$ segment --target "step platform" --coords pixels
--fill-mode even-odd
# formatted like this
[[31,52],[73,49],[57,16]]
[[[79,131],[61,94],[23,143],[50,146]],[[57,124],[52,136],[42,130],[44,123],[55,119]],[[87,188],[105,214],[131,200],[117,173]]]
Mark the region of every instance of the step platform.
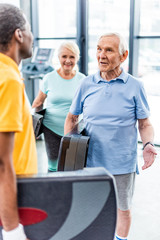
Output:
[[[117,210],[115,181],[112,175],[103,168],[85,168],[81,170],[50,173],[41,175],[27,176],[19,176],[17,180],[18,184],[18,201],[20,221],[24,226],[27,237],[31,240],[99,240],[113,240],[115,231],[116,223]],[[2,227],[0,225],[0,240],[2,240],[1,231]]]
[[90,137],[88,136],[86,136],[85,131],[83,120],[78,124],[77,124],[73,130],[68,134],[63,137],[62,137],[59,150],[58,161],[58,171],[71,171],[75,170],[82,169],[86,166],[86,162],[89,144],[89,141]]

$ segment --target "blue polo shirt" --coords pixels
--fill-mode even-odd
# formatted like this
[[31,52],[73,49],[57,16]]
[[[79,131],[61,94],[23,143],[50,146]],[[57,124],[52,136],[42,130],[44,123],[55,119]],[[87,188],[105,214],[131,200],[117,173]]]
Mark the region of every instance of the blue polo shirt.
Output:
[[74,97],[72,104],[70,108],[70,112],[75,115],[80,115],[83,111],[83,116],[87,135],[90,135],[90,141],[87,160],[87,167],[104,167],[113,174],[124,174],[138,171],[137,164],[137,119],[144,119],[149,117],[149,107],[147,102],[146,95],[142,82],[127,73],[123,70],[120,76],[108,82],[101,77],[99,72],[93,75],[88,76],[83,80]]

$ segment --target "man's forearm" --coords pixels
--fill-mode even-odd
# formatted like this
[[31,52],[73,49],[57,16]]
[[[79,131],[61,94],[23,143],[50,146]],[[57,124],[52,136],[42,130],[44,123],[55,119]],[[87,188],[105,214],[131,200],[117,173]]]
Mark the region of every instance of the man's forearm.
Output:
[[152,126],[147,126],[146,128],[142,129],[139,130],[141,138],[143,145],[147,142],[151,141],[152,143],[154,139],[154,131]]
[[64,135],[65,135],[73,130],[77,123],[78,123],[79,115],[74,115],[70,113],[68,113],[68,114],[65,121],[64,128]]
[[16,181],[16,177],[14,173],[14,170],[9,167],[7,168],[2,165],[0,167],[0,216],[3,227],[6,231],[9,231],[17,227],[19,223],[19,220],[17,206],[17,192]]
[[156,149],[155,149],[153,144],[154,136],[154,130],[149,120],[150,119],[142,119],[138,121],[139,123],[139,130],[143,144],[143,153],[144,165],[142,166],[142,170],[144,170],[151,166],[154,163],[156,155],[157,155]]
[[142,119],[138,121],[139,123],[139,131],[143,145],[147,142],[151,141],[149,142],[152,142],[154,139],[154,130],[152,125],[149,120],[150,119]]
[[13,157],[12,159],[14,144],[14,133],[10,132],[0,132],[0,217],[2,222],[3,228],[7,231],[9,231],[17,227],[19,223],[19,220],[17,206],[17,192],[16,177],[13,166]]

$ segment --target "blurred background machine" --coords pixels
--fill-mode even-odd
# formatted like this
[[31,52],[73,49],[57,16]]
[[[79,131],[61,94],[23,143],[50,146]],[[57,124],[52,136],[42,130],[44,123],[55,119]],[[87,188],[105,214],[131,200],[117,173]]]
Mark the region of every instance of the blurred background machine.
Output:
[[55,49],[45,48],[40,48],[36,47],[34,51],[32,59],[30,63],[25,63],[21,70],[22,71],[24,80],[25,88],[30,104],[32,104],[33,101],[37,95],[39,90],[40,80],[42,80],[45,74],[46,74],[54,70],[54,69],[52,66],[52,61],[54,50]]

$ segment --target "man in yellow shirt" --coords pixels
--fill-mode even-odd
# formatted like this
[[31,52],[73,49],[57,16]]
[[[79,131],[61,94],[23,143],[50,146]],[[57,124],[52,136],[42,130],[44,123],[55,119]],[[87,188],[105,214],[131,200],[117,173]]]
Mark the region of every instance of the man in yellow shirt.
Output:
[[17,207],[17,197],[16,174],[30,174],[37,173],[37,159],[35,139],[29,107],[25,98],[24,88],[24,84],[21,78],[18,66],[21,60],[25,58],[31,57],[32,53],[33,36],[32,35],[29,24],[22,12],[15,6],[8,4],[0,4],[0,217],[3,227],[2,234],[4,240],[14,239],[19,240],[26,240],[27,238],[24,232],[23,227],[19,222],[19,219]]

